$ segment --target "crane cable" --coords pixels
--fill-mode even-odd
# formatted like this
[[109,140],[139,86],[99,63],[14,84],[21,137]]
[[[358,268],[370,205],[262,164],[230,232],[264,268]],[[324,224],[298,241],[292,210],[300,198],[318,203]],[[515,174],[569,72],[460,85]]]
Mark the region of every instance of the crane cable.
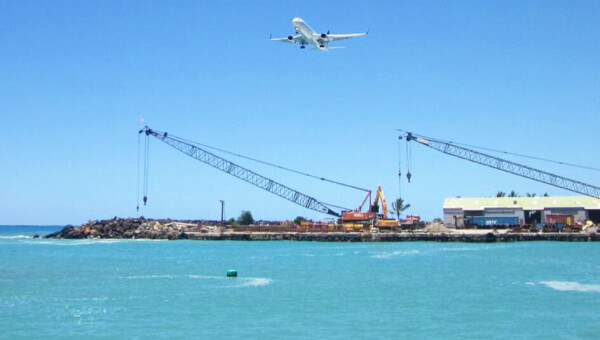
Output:
[[[274,167],[310,177],[359,190],[366,191],[370,190],[320,177],[274,164],[249,157],[238,154],[214,147],[169,134],[169,138],[195,146],[200,146],[236,156]],[[149,146],[150,142],[148,134],[145,136],[144,155],[144,163],[143,186],[143,202],[145,206],[147,201],[148,183],[149,159]],[[137,209],[139,210],[139,167],[140,162],[139,155],[140,144],[139,137],[142,131],[141,129],[138,138],[138,204]],[[348,208],[324,202],[319,202],[326,206],[333,207],[345,210],[352,210]]]
[[398,152],[398,188],[399,198],[402,198],[401,181],[402,180],[401,173],[401,165],[402,167],[401,160],[401,143],[402,137],[399,137],[398,140],[398,148],[397,146]]
[[140,161],[141,153],[140,142],[141,136],[142,135],[138,134],[137,149],[137,193],[136,197],[137,201],[136,207],[136,211],[139,212],[139,207],[140,187]]
[[289,168],[253,158],[208,145],[202,143],[196,142],[176,136],[169,134],[169,137],[191,144],[214,150],[228,154],[245,159],[280,169],[301,175],[302,175],[323,181],[354,189],[363,191],[368,192],[369,190],[352,185],[329,179]]
[[147,202],[148,187],[148,183],[149,163],[149,147],[150,143],[148,134],[145,136],[144,157],[144,161],[143,190],[143,202],[145,206]]
[[412,146],[407,139],[406,144],[406,162],[407,172],[406,176],[409,183],[411,182],[411,179],[412,175],[410,169],[411,171],[412,161]]

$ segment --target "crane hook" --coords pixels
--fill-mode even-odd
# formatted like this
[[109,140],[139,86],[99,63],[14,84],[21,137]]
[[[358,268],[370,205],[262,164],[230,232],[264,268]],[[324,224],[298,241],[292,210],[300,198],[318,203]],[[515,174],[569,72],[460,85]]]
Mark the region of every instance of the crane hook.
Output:
[[406,174],[409,184],[411,182],[411,178],[412,176],[410,172],[408,172],[407,175]]

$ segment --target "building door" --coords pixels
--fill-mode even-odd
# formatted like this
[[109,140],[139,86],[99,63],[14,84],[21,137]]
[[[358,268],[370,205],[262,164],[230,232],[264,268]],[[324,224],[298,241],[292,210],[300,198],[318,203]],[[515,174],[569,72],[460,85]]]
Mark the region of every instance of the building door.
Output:
[[588,219],[592,221],[592,222],[596,224],[600,223],[600,210],[596,209],[594,210],[588,210]]
[[534,210],[530,211],[525,211],[525,224],[527,225],[531,225],[541,223],[541,211],[539,210]]

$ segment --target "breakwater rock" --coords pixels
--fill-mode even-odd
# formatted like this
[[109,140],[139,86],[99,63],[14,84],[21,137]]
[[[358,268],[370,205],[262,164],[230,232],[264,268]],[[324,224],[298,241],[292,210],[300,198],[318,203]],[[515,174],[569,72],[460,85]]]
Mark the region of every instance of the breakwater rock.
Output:
[[174,222],[170,220],[151,220],[143,218],[115,218],[107,220],[97,220],[91,221],[78,227],[68,225],[60,231],[45,236],[45,238],[66,239],[100,238],[105,239],[167,239],[171,240],[180,239],[187,239],[186,228],[190,225],[180,222]]

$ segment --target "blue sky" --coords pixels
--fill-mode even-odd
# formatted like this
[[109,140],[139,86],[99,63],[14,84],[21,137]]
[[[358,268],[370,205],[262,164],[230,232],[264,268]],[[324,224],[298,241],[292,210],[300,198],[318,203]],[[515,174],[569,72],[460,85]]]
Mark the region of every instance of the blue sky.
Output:
[[[274,2],[205,1],[141,2],[131,1],[2,1],[0,11],[0,224],[79,224],[91,219],[136,215],[138,117],[143,116],[150,127],[238,153],[373,190],[381,184],[389,200],[398,197],[398,129],[411,130],[424,135],[581,164],[600,168],[598,150],[600,127],[600,2],[594,1],[332,1]],[[226,217],[237,217],[241,210],[250,210],[257,219],[291,219],[299,215],[319,219],[327,216],[299,207],[183,155],[155,140],[151,145],[149,203],[139,212],[147,217],[196,218],[219,218],[219,200],[226,200]],[[429,219],[441,216],[444,197],[493,195],[497,190],[572,195],[568,192],[488,169],[413,144],[412,151],[412,183],[402,182],[402,197],[413,206],[410,211]],[[232,158],[233,161],[326,202],[354,208],[361,202],[363,193]],[[316,30],[347,33],[371,30],[369,36],[335,43],[348,48],[325,53],[268,41],[269,34],[283,37],[293,32],[291,18],[301,16]],[[521,162],[596,185],[600,184],[598,172],[515,159]]]

